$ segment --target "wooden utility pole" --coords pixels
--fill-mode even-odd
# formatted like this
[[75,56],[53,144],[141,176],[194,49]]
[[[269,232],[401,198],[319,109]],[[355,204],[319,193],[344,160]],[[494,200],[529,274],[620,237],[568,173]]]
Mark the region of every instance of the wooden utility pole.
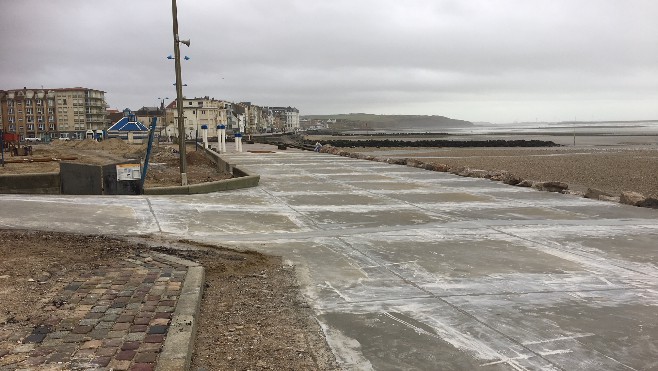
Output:
[[181,69],[179,39],[178,31],[177,8],[176,0],[172,0],[173,33],[174,41],[175,72],[176,78],[176,89],[177,97],[176,102],[178,117],[178,126],[179,148],[180,163],[181,185],[183,186],[187,185],[187,176],[186,171],[187,167],[186,158],[186,152],[184,128],[183,103],[182,84]]

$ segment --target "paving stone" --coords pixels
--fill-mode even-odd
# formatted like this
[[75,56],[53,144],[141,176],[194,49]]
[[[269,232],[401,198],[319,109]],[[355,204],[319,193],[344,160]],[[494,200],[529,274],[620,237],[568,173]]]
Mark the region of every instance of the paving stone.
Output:
[[107,329],[99,329],[97,328],[93,330],[88,334],[92,339],[97,339],[101,340],[105,338],[109,332],[111,330]]
[[95,319],[91,318],[93,319],[84,319],[80,321],[79,320],[79,325],[84,326],[94,326],[100,322],[100,319]]
[[47,357],[45,356],[41,356],[37,357],[29,357],[26,362],[28,364],[32,366],[34,366],[42,364],[46,361]]
[[88,337],[84,334],[77,334],[71,333],[62,339],[63,342],[68,343],[80,343],[86,340],[88,340]]
[[93,329],[93,326],[85,325],[80,325],[73,328],[72,333],[77,334],[85,334],[89,332]]
[[107,367],[112,359],[111,356],[99,356],[95,358],[91,363],[97,365],[101,367]]
[[29,355],[33,357],[46,356],[50,354],[54,351],[55,351],[55,348],[51,347],[47,347],[41,346],[37,348]]
[[135,350],[139,348],[140,346],[140,342],[134,341],[127,341],[129,342],[124,342],[122,346],[121,345],[121,350]]
[[32,334],[28,336],[22,341],[25,343],[40,343],[46,338],[47,334]]
[[140,347],[140,351],[145,352],[151,352],[160,353],[163,344],[158,342],[151,343],[143,342],[141,346]]
[[155,366],[154,364],[146,363],[135,363],[130,369],[130,371],[153,371]]
[[103,321],[105,322],[101,322],[95,326],[95,329],[98,330],[102,330],[111,329],[114,325],[116,323],[108,321]]
[[125,336],[125,340],[128,341],[143,341],[146,335],[146,332],[131,332]]
[[96,306],[95,308],[91,310],[93,311],[86,314],[85,319],[98,319],[100,320],[104,315],[104,313],[102,312],[94,312],[94,309],[98,308]]
[[107,305],[95,305],[91,310],[92,313],[103,313],[109,309],[109,306]]
[[121,323],[127,323],[132,322],[135,318],[135,316],[129,315],[123,315],[119,317],[118,317],[116,321],[116,322]]
[[94,355],[96,350],[94,349],[80,349],[75,352],[74,357],[74,358],[87,360],[92,359]]
[[127,335],[127,331],[110,331],[107,336],[109,338],[122,338],[126,336]]
[[108,365],[109,369],[119,371],[124,371],[129,369],[131,364],[130,360],[120,360],[114,359]]
[[20,345],[16,347],[12,350],[12,353],[27,353],[32,352],[35,348],[35,344],[31,343],[32,344],[26,344]]
[[123,339],[115,338],[106,338],[103,342],[102,347],[114,347],[118,349],[123,343],[124,341]]
[[114,347],[101,347],[97,349],[95,355],[101,357],[110,357],[117,353],[118,349],[116,346],[112,346]]
[[142,317],[134,318],[136,319],[132,322],[136,325],[148,325],[151,321],[151,316],[147,317]]
[[150,323],[151,326],[165,326],[169,324],[170,320],[165,318],[154,318]]
[[147,335],[144,340],[144,342],[149,343],[160,343],[164,342],[165,335],[163,334],[153,334],[151,335]]
[[131,323],[127,323],[123,322],[125,323],[117,323],[113,326],[112,330],[114,331],[118,331],[127,330],[131,327]]
[[102,344],[102,340],[91,340],[86,342],[81,345],[81,349],[87,349],[94,348],[92,349],[99,348]]
[[134,350],[122,350],[124,351],[120,351],[115,357],[115,359],[120,360],[132,360],[136,353]]
[[115,322],[116,320],[119,316],[119,314],[111,313],[106,313],[101,319],[101,321],[106,322]]
[[134,332],[146,332],[148,328],[148,325],[134,325],[130,326],[129,332],[133,333]]
[[168,326],[157,325],[155,326],[151,326],[147,332],[149,334],[166,334],[166,333],[168,330]]
[[64,343],[65,342],[61,339],[51,339],[48,337],[41,343],[41,347],[57,347]]
[[134,357],[134,362],[139,363],[154,363],[157,359],[158,353],[154,352],[140,352]]

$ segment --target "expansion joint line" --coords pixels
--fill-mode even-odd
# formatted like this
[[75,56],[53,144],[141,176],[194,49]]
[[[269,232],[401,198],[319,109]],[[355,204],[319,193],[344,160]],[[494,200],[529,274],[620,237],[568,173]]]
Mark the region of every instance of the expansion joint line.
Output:
[[277,202],[290,210],[300,216],[305,220],[308,225],[314,227],[319,230],[325,230],[320,226],[311,218],[305,215],[301,212],[290,205],[279,197],[273,194],[269,191],[264,188],[260,190],[271,198],[277,201]]
[[152,214],[157,226],[160,233],[163,233],[159,221],[153,208],[149,198],[147,197],[145,198],[149,207],[149,209],[151,213]]
[[[482,321],[474,315],[467,311],[453,304],[442,297],[422,287],[414,282],[409,280],[400,274],[391,269],[388,265],[378,264],[383,268],[406,283],[425,293],[430,297],[439,301],[452,308],[456,311],[460,313],[492,331],[498,334],[502,337],[524,349],[530,353],[554,366],[559,370],[566,371],[565,369],[547,359],[541,354],[535,351],[508,335]],[[338,237],[337,239],[350,248],[370,260],[375,260],[364,252],[353,246],[342,238]]]
[[[566,249],[559,246],[555,246],[544,243],[527,238],[516,235],[509,232],[504,231],[491,226],[487,226],[483,225],[483,226],[492,230],[499,233],[541,246],[544,248],[557,250],[563,253],[572,255],[576,256],[592,261],[592,257],[585,253],[580,253],[576,251]],[[610,265],[620,269],[635,273],[644,276],[655,277],[655,275],[649,274],[646,272],[639,271],[628,267],[610,262]]]

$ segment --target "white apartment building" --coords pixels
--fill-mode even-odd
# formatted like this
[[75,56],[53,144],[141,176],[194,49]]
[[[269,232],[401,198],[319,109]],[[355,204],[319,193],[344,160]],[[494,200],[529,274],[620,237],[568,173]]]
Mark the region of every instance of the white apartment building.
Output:
[[[230,111],[231,103],[207,97],[199,98],[183,99],[184,133],[185,138],[189,139],[200,138],[202,135],[202,125],[208,125],[208,137],[217,137],[217,125],[223,124],[228,125],[227,117]],[[165,117],[166,125],[162,135],[178,137],[178,111],[176,105],[176,100],[167,105]]]

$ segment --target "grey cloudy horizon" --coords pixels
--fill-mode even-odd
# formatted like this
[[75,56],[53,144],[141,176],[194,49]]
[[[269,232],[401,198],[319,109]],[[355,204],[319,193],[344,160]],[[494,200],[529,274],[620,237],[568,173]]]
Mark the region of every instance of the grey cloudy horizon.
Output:
[[[439,115],[477,122],[635,120],[658,119],[658,4],[652,0],[544,0],[532,1],[510,0],[399,0],[244,0],[240,1],[178,0],[179,33],[182,39],[191,39],[191,48],[181,46],[182,54],[191,58],[183,63],[184,95],[188,97],[208,96],[231,101],[250,101],[257,105],[296,106],[302,115],[360,112],[383,114],[416,114]],[[173,61],[165,58],[173,52],[171,5],[169,0],[119,0],[107,1],[73,0],[0,0],[0,89],[81,86],[105,91],[108,105],[118,109],[157,105],[159,98],[175,98]]]

